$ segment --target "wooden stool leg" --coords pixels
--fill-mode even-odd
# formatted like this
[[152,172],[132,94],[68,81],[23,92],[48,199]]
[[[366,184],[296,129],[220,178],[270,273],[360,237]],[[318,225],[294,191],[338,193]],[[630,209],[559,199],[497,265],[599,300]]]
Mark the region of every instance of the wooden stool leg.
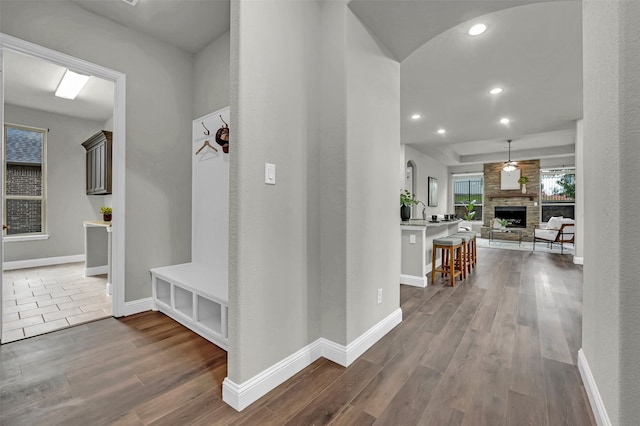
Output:
[[435,279],[436,269],[436,256],[437,248],[434,246],[432,249],[432,262],[431,283],[433,284]]
[[473,266],[475,269],[477,262],[477,240],[475,236],[472,241],[473,241]]
[[450,282],[452,287],[454,286],[455,274],[455,249],[452,247],[447,250],[451,252],[451,253],[449,261],[450,261],[449,265],[450,275]]

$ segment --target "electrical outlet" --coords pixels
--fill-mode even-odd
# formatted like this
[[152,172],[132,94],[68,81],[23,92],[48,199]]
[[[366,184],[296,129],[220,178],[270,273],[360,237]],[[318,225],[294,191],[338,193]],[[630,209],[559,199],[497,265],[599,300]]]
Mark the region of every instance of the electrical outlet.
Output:
[[415,244],[416,242],[416,235],[414,234],[410,234],[409,243],[411,244]]
[[381,304],[382,302],[382,290],[381,288],[377,290],[377,304]]

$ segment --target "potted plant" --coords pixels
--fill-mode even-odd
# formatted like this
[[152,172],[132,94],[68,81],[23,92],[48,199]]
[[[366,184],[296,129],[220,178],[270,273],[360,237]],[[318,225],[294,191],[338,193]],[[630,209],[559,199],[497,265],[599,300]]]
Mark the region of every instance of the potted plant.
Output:
[[526,194],[526,184],[527,184],[529,180],[528,177],[524,176],[523,176],[518,179],[518,183],[522,185],[522,193],[525,194]]
[[111,207],[101,206],[100,209],[100,211],[103,215],[103,220],[106,222],[110,222],[112,219],[112,209]]
[[475,206],[476,200],[474,199],[464,206],[466,213],[464,216],[464,220],[467,221],[472,221],[476,213],[475,208]]
[[406,221],[409,220],[411,216],[411,207],[420,203],[416,198],[415,194],[411,193],[407,190],[405,190],[400,192],[400,203],[401,207],[400,212],[402,221]]

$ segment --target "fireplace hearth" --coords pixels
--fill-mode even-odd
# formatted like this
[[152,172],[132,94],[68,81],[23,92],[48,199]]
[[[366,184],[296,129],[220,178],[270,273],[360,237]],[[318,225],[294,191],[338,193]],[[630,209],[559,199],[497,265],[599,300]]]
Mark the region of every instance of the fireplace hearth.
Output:
[[495,218],[506,219],[508,223],[507,227],[516,228],[526,228],[527,220],[527,206],[495,206]]

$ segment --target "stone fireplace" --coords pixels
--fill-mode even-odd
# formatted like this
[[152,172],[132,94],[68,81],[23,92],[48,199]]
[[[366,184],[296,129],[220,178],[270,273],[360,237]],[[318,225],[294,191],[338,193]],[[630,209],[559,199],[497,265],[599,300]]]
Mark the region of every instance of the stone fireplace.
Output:
[[505,219],[509,222],[507,227],[516,228],[526,228],[527,206],[495,206],[494,211],[494,217],[498,218]]
[[[527,190],[525,194],[518,190],[501,190],[501,172],[505,162],[484,164],[484,179],[483,218],[484,226],[481,233],[483,238],[488,238],[488,229],[491,225],[495,217],[519,220],[520,229],[523,229],[523,241],[532,241],[533,230],[540,222],[540,207],[539,202],[540,180],[540,169],[539,160],[529,160],[525,161],[518,161],[517,167],[520,171],[520,175],[528,177]],[[510,218],[503,215],[507,214],[512,215],[522,215],[514,210],[524,210],[524,216]],[[501,235],[500,239],[510,239],[510,235]],[[512,213],[501,213],[508,210]],[[498,214],[496,208],[501,212]],[[518,236],[513,236],[516,240]]]

